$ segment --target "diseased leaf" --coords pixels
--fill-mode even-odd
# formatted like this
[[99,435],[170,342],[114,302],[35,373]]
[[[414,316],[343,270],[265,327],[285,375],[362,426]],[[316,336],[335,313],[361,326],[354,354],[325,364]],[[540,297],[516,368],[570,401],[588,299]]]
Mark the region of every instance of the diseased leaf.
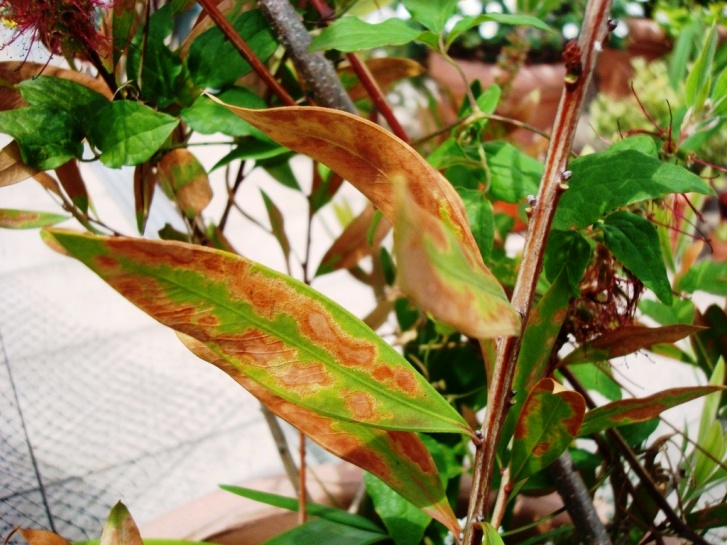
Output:
[[669,280],[667,276],[666,269],[659,245],[659,238],[655,227],[650,221],[628,211],[618,211],[608,216],[600,226],[604,233],[604,241],[607,248],[611,251],[618,261],[642,281],[644,285],[653,291],[659,299],[667,305],[671,305],[673,299]]
[[87,213],[90,202],[88,192],[81,174],[77,161],[73,159],[55,169],[60,183],[68,196],[76,207]]
[[23,229],[29,229],[43,227],[56,224],[69,219],[69,216],[54,213],[7,209],[0,209],[0,228]]
[[[113,65],[115,68],[121,57],[125,52],[131,39],[136,34],[136,27],[140,21],[137,15],[137,0],[116,0],[113,5],[112,33],[113,41]],[[141,13],[145,12],[145,7],[148,0],[142,0]]]
[[157,152],[180,121],[169,115],[154,110],[139,102],[120,100],[111,103],[96,114],[91,125],[88,136],[90,142],[101,150],[100,161],[110,168],[118,168],[125,165],[131,166],[145,162]]
[[712,386],[697,386],[668,389],[643,398],[634,398],[615,401],[589,411],[586,415],[578,435],[582,437],[611,428],[649,420],[656,417],[664,411],[686,402],[714,392],[724,390],[726,387]]
[[638,325],[632,326],[626,326],[619,328],[580,346],[564,358],[558,366],[561,366],[587,362],[601,362],[649,348],[660,343],[674,343],[684,338],[703,330],[705,328],[684,324],[676,324],[674,325],[652,328]]
[[696,291],[702,291],[716,295],[727,296],[727,262],[703,261],[691,267],[688,272],[677,281],[677,290],[692,293]]
[[510,465],[510,480],[516,482],[539,472],[559,457],[577,435],[583,421],[586,410],[585,400],[579,393],[566,389],[551,378],[544,378],[533,388],[524,404],[515,428]]
[[574,160],[568,165],[572,173],[568,190],[564,192],[560,199],[553,222],[553,229],[564,230],[585,228],[593,224],[608,213],[620,207],[646,200],[659,198],[672,193],[685,193],[694,192],[707,195],[713,194],[712,190],[704,180],[680,166],[669,163],[664,163],[655,158],[633,149],[610,149],[603,152],[587,155]]
[[335,271],[354,267],[366,256],[370,255],[374,249],[379,247],[381,242],[391,228],[391,224],[386,220],[378,221],[374,229],[372,244],[366,239],[374,221],[375,209],[369,204],[364,209],[343,231],[340,236],[336,239],[321,260],[315,275],[320,276]]
[[35,175],[38,171],[24,163],[21,154],[17,141],[13,140],[0,151],[0,187],[11,185],[17,183]]
[[373,49],[386,46],[404,45],[411,42],[419,36],[421,31],[411,26],[402,19],[392,18],[377,24],[366,22],[356,17],[343,17],[336,20],[325,28],[319,35],[315,36],[310,46],[310,51],[323,51],[333,49],[343,52],[353,52]]
[[370,472],[385,482],[414,505],[452,530],[459,530],[458,524],[447,500],[440,476],[428,450],[416,434],[409,432],[387,431],[329,418],[288,402],[264,389],[228,362],[227,358],[221,358],[199,341],[184,335],[179,335],[180,339],[192,352],[221,369],[251,393],[275,414],[300,430],[308,437],[325,449],[339,457]]
[[206,171],[195,155],[186,149],[181,148],[169,151],[163,156],[157,165],[156,177],[169,198],[174,200],[185,215],[189,218],[194,218],[203,211],[212,199],[212,191]]
[[[401,80],[415,77],[423,74],[426,70],[421,64],[412,59],[395,57],[368,58],[365,62],[367,68],[382,91],[386,92],[397,82]],[[354,84],[348,89],[348,93],[352,100],[356,101],[368,97],[368,94],[364,87],[357,78],[352,67],[345,67],[339,70],[343,78],[356,78]],[[229,101],[222,99],[225,103]]]
[[373,502],[375,510],[383,522],[396,545],[416,545],[420,543],[426,529],[432,519],[394,491],[382,481],[369,473],[365,473],[364,478],[366,490]]
[[144,545],[138,528],[125,505],[119,501],[112,509],[105,524],[99,545]]
[[437,319],[473,338],[490,338],[518,334],[521,319],[509,302],[501,285],[484,265],[478,249],[463,245],[443,222],[424,210],[409,197],[406,185],[402,180],[399,213],[395,226],[394,249],[398,265],[398,281],[402,290],[415,300],[424,311],[429,312]]
[[42,234],[49,245],[80,260],[129,300],[165,325],[203,342],[221,357],[229,357],[237,368],[269,391],[296,405],[329,417],[385,429],[473,434],[466,422],[402,356],[354,316],[305,284],[239,256],[207,248],[177,242],[101,237],[58,230],[47,230]]
[[70,542],[58,535],[50,531],[31,529],[19,528],[18,532],[26,541],[30,545],[70,545]]

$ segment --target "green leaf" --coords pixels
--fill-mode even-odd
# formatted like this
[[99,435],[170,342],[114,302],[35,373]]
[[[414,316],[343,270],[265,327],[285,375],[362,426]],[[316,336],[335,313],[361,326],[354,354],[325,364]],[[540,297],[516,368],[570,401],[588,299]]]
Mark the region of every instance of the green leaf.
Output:
[[572,295],[577,297],[580,293],[580,285],[583,275],[592,255],[592,247],[588,240],[578,231],[551,231],[548,238],[544,260],[544,270],[546,276],[552,283],[561,271],[565,271]]
[[303,283],[239,256],[215,250],[177,242],[101,237],[58,230],[44,230],[44,238],[51,246],[80,260],[128,299],[162,323],[202,342],[220,357],[230,358],[236,368],[267,390],[287,401],[325,416],[384,429],[473,434],[466,422],[400,354],[357,318],[335,303]]
[[567,390],[551,378],[544,378],[533,388],[524,404],[514,432],[510,466],[511,470],[510,478],[513,483],[540,472],[561,455],[577,435],[586,411],[585,399],[576,392]]
[[18,86],[24,99],[32,106],[49,106],[68,113],[73,119],[78,127],[86,126],[90,116],[108,104],[109,100],[101,94],[94,91],[85,86],[65,78],[41,76],[22,81]]
[[368,545],[388,540],[388,536],[380,533],[372,532],[344,525],[323,519],[317,519],[296,527],[267,541],[262,545],[296,545],[329,543],[334,535],[336,545]]
[[685,101],[688,108],[695,112],[699,112],[702,108],[710,90],[711,84],[711,71],[717,43],[717,34],[715,25],[713,25],[705,37],[703,46],[694,64],[687,77],[685,85]]
[[722,116],[727,115],[727,67],[720,74],[716,81],[711,95],[712,107],[711,114],[714,116]]
[[[342,509],[327,506],[313,502],[306,501],[306,514],[347,526],[369,531],[383,533],[380,527],[366,517],[354,514]],[[231,485],[220,485],[222,489],[242,497],[295,512],[299,511],[300,503],[298,499],[262,491]]]
[[691,512],[686,515],[685,520],[689,527],[695,530],[705,530],[713,528],[719,528],[724,527],[727,520],[727,502],[723,502],[718,504],[710,506],[700,510]]
[[119,100],[111,103],[101,110],[94,116],[88,136],[90,141],[102,151],[100,158],[103,164],[111,168],[117,168],[139,164],[148,160],[159,150],[179,122],[177,118],[158,112],[138,102]]
[[454,15],[457,3],[457,0],[439,0],[435,2],[428,0],[401,0],[404,6],[411,15],[413,19],[417,21],[432,32],[438,35],[442,33],[449,18]]
[[512,383],[512,390],[516,392],[513,398],[514,404],[508,411],[502,433],[501,449],[505,449],[513,432],[522,407],[528,394],[545,374],[552,351],[567,313],[565,312],[571,295],[566,274],[562,271],[531,312],[522,338],[521,347]]
[[468,217],[471,230],[484,261],[488,260],[494,244],[495,225],[494,222],[494,215],[491,202],[487,198],[481,190],[461,189],[459,193],[463,200]]
[[374,508],[388,530],[396,545],[418,545],[422,538],[431,518],[403,498],[382,481],[369,473],[365,473],[364,478],[366,489],[374,504]]
[[260,192],[263,199],[270,223],[272,232],[283,252],[286,264],[289,262],[290,252],[291,250],[289,241],[285,232],[284,217],[282,213],[265,191],[260,188]]
[[589,363],[571,366],[569,370],[585,388],[599,393],[612,402],[622,399],[622,392],[619,385],[612,376],[610,366],[601,364]]
[[[232,85],[241,77],[249,73],[252,69],[248,62],[244,60],[216,25],[203,33],[192,42],[187,59],[187,64],[193,81],[199,88],[224,89]],[[258,8],[242,12],[232,23],[234,28],[260,60],[265,64],[278,47],[270,26]]]
[[648,220],[627,211],[618,211],[608,216],[600,226],[604,233],[604,241],[606,246],[621,264],[642,281],[645,286],[652,290],[661,301],[668,305],[672,304],[673,298],[670,284],[660,249],[658,234],[653,224]]
[[588,411],[578,434],[581,438],[611,428],[639,422],[644,422],[656,417],[664,411],[684,403],[711,393],[724,390],[724,387],[714,386],[697,386],[668,389],[643,398],[626,399],[612,402],[592,410]]
[[64,164],[72,158],[81,158],[83,151],[81,131],[69,113],[50,106],[40,105],[0,112],[0,132],[9,135],[15,139],[19,145],[23,162],[29,166],[41,170],[48,170],[56,168]]
[[490,194],[493,200],[498,200],[513,203],[520,202],[528,196],[537,194],[543,168],[543,164],[519,150],[507,142],[498,141],[485,143],[484,147],[491,176]]
[[69,216],[59,214],[44,212],[9,209],[0,209],[0,228],[19,229],[30,229],[53,225],[69,219]]
[[[182,110],[180,115],[190,128],[202,134],[208,134],[221,133],[233,137],[254,136],[258,139],[270,142],[268,138],[261,132],[223,106],[205,95],[201,95],[191,106]],[[260,97],[247,89],[240,87],[233,87],[217,95],[218,100],[237,106],[257,109],[266,107],[265,101]]]
[[372,49],[387,46],[399,46],[409,43],[418,37],[421,32],[400,19],[392,18],[378,24],[368,23],[356,17],[344,17],[335,21],[327,27],[317,36],[313,40],[310,47],[310,51],[318,51],[334,49],[343,52],[353,52]]
[[492,524],[488,522],[483,522],[481,526],[483,530],[483,534],[482,545],[504,545],[504,541]]
[[693,293],[697,291],[701,291],[723,296],[727,296],[727,262],[703,261],[691,267],[686,274],[679,279],[676,286],[678,291],[684,291],[688,293]]
[[490,13],[477,16],[470,16],[464,17],[456,23],[447,36],[445,44],[447,48],[461,35],[471,29],[477,27],[486,22],[493,21],[502,25],[521,26],[526,26],[538,29],[547,32],[553,32],[553,29],[536,17],[530,15],[520,14]]
[[[718,466],[714,459],[722,461],[727,450],[727,440],[725,440],[721,422],[718,417],[718,413],[723,392],[716,392],[705,396],[704,405],[700,417],[700,421],[697,439],[697,444],[702,447],[694,450],[694,461],[692,478],[694,482],[694,489],[706,484],[714,471]],[[710,385],[720,386],[725,383],[725,360],[720,358],[710,378]],[[704,453],[701,449],[705,450],[710,456]]]
[[654,320],[661,325],[691,324],[694,318],[695,307],[693,302],[688,299],[676,299],[672,305],[666,305],[658,301],[650,299],[644,299],[639,302],[639,310],[646,316]]
[[707,183],[698,176],[677,165],[662,162],[641,152],[632,149],[624,150],[616,149],[584,156],[574,160],[569,166],[572,176],[569,182],[570,187],[561,197],[553,222],[553,228],[559,230],[580,229],[590,226],[608,213],[620,207],[651,199],[657,199],[672,193],[685,193],[694,192],[707,195],[714,193]]

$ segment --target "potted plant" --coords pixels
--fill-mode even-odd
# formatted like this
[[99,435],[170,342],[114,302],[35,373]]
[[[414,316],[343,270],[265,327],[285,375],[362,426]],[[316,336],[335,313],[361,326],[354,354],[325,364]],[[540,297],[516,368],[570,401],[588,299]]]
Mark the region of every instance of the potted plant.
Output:
[[[3,151],[3,185],[37,177],[45,183],[86,232],[49,226],[66,219],[42,210],[2,210],[3,225],[44,227],[40,235],[51,248],[82,262],[134,304],[175,331],[187,349],[229,375],[270,410],[324,448],[367,472],[364,480],[373,508],[358,515],[312,503],[302,486],[294,500],[234,487],[233,492],[299,511],[303,523],[267,542],[273,544],[345,539],[351,543],[502,543],[503,538],[525,542],[518,501],[557,490],[571,519],[561,525],[530,524],[542,533],[531,539],[594,543],[663,541],[672,535],[699,544],[724,523],[725,503],[706,494],[725,482],[723,304],[700,307],[690,299],[697,290],[724,297],[724,265],[700,256],[692,199],[714,194],[713,181],[692,171],[699,148],[682,157],[670,131],[623,138],[602,152],[571,158],[571,143],[600,47],[608,32],[609,1],[589,1],[578,42],[568,45],[560,106],[544,164],[506,142],[485,142],[482,138],[501,98],[499,87],[471,88],[457,124],[411,144],[358,51],[417,41],[440,51],[456,2],[404,1],[417,26],[395,18],[376,25],[338,14],[320,0],[304,5],[304,18],[286,1],[264,0],[244,6],[200,0],[203,15],[185,43],[171,47],[172,20],[192,3],[176,0],[149,9],[145,3],[119,2],[113,5],[91,1],[42,3],[3,2],[3,16],[47,47],[94,68],[90,79],[70,69],[43,76],[43,67],[24,66],[26,77],[11,89],[11,107],[0,114],[0,131],[15,139]],[[263,196],[274,237],[286,257],[288,271],[277,271],[234,253],[236,235],[225,228],[246,171],[239,161],[264,166],[306,197],[308,226],[346,179],[363,193],[371,205],[349,223],[318,264],[293,256],[279,204]],[[139,233],[144,233],[152,190],[159,185],[178,207],[184,230],[164,229],[158,238],[120,235],[90,208],[76,162],[96,159],[109,169],[132,165]],[[717,32],[711,28],[685,84],[686,123],[693,138],[721,123],[727,88],[715,70]],[[633,395],[608,362],[644,349],[666,355],[695,370],[695,382],[643,396]],[[229,186],[229,204],[217,221],[207,216],[210,180],[190,145],[191,132],[224,134],[230,152],[220,161],[239,173]],[[347,270],[377,295],[377,309],[362,321],[310,285],[333,270]],[[661,412],[696,398],[705,398],[697,432],[653,436]],[[493,212],[493,203],[527,201],[528,228],[523,247],[514,254],[506,244],[513,220]],[[102,543],[139,543],[140,537],[124,507],[112,510]],[[322,50],[335,59],[345,56],[370,99],[354,105]],[[306,189],[282,166],[293,152],[315,160],[311,187]],[[372,328],[392,316],[396,348]],[[612,513],[598,513],[592,493],[610,491]],[[661,450],[671,441],[680,448],[674,467]],[[386,120],[389,130],[357,114],[359,109]],[[454,27],[464,32],[474,19]],[[315,32],[301,22],[317,21]]]

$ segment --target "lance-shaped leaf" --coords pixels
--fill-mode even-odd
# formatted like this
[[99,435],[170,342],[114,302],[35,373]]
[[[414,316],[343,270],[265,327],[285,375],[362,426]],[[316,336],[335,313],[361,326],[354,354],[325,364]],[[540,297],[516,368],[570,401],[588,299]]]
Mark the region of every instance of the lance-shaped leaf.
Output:
[[70,545],[70,542],[60,536],[59,535],[49,531],[32,529],[19,528],[18,531],[28,544],[29,545]]
[[[365,61],[366,66],[381,89],[385,92],[396,82],[403,79],[416,77],[425,72],[425,68],[419,63],[411,59],[392,57],[384,57],[380,58],[372,58]],[[338,71],[344,81],[348,78],[356,82],[347,90],[352,100],[356,101],[361,99],[368,98],[368,94],[363,85],[358,79],[352,67],[346,66]]]
[[195,155],[185,149],[176,149],[167,153],[162,157],[157,166],[157,178],[167,195],[174,200],[187,217],[193,218],[203,211],[212,199],[212,192],[206,171]]
[[59,214],[44,212],[7,209],[0,209],[0,228],[21,229],[29,229],[43,227],[56,224],[69,219],[69,216]]
[[81,209],[86,214],[90,203],[89,195],[76,160],[73,159],[55,169],[59,182],[74,205]]
[[668,389],[643,398],[635,398],[616,401],[594,409],[587,413],[578,435],[585,436],[615,427],[649,420],[657,416],[662,412],[678,405],[717,391],[725,390],[725,387],[717,386],[696,386]]
[[558,366],[589,362],[599,362],[630,354],[640,350],[648,349],[655,345],[667,343],[674,343],[706,328],[684,324],[676,324],[662,327],[653,328],[642,326],[625,326],[605,334],[588,343],[581,345],[562,360]]
[[99,545],[143,545],[143,543],[138,527],[124,504],[119,501],[110,512],[103,530]]
[[394,178],[405,178],[413,202],[444,221],[465,244],[476,248],[476,244],[470,231],[467,216],[460,198],[447,180],[412,148],[385,129],[363,118],[333,109],[312,107],[292,107],[257,110],[225,105],[232,111],[282,145],[297,152],[305,154],[327,166],[349,181],[377,207],[392,224],[396,224],[397,208],[395,204]]
[[687,524],[692,528],[696,530],[703,530],[713,528],[724,527],[727,516],[727,502],[723,502],[691,513],[687,514],[685,518]]
[[289,263],[289,258],[291,250],[289,240],[285,232],[284,217],[282,212],[272,200],[266,192],[261,189],[260,192],[263,199],[270,223],[272,232],[283,252],[286,264]]
[[362,322],[337,304],[303,283],[239,256],[220,251],[178,242],[101,237],[60,230],[46,230],[43,237],[51,246],[80,260],[129,300],[163,324],[199,340],[219,355],[230,359],[238,369],[260,385],[289,402],[328,417],[355,422],[384,429],[472,434],[471,429],[457,412],[402,356]]
[[439,320],[474,338],[486,338],[518,334],[521,319],[509,302],[501,285],[483,264],[480,256],[479,249],[464,245],[451,231],[445,223],[423,209],[409,197],[407,185],[403,181],[399,186],[401,193],[398,218],[395,227],[394,248],[398,265],[398,279],[401,289],[415,299],[422,309],[432,314]]
[[539,472],[559,457],[577,435],[583,421],[586,408],[585,401],[579,393],[568,390],[551,378],[544,378],[533,388],[524,404],[515,428],[510,466],[511,470],[511,481],[516,482]]
[[196,355],[218,367],[251,393],[275,414],[298,429],[323,448],[341,458],[375,475],[429,516],[439,521],[454,532],[459,532],[459,526],[448,502],[441,478],[427,448],[415,433],[382,430],[327,417],[291,403],[268,391],[253,381],[223,357],[219,356],[202,343],[188,336],[179,334],[180,339]]

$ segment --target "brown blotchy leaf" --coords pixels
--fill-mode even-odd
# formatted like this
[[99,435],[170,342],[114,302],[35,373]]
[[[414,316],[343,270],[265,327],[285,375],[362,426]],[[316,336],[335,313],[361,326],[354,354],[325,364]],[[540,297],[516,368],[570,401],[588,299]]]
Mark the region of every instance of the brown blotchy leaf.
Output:
[[[425,69],[421,64],[411,59],[390,57],[368,59],[365,63],[379,87],[385,92],[396,82],[403,79],[416,77],[424,73]],[[353,101],[369,97],[362,83],[358,82],[347,91]],[[356,75],[350,66],[345,66],[340,71],[352,75]]]
[[[0,187],[11,185],[24,180],[37,174],[38,171],[30,167],[23,162],[19,146],[14,139],[0,151]],[[0,96],[2,92],[2,87],[0,87]]]
[[18,83],[41,75],[62,78],[81,84],[111,100],[113,96],[107,85],[100,79],[93,78],[79,72],[51,65],[30,62],[14,61],[0,62],[0,112],[26,106],[28,105],[22,98],[19,92],[13,87]]
[[349,224],[331,246],[322,259],[317,272],[320,275],[335,271],[354,267],[365,257],[371,254],[379,245],[391,228],[391,224],[387,220],[382,218],[376,225],[372,240],[373,244],[369,244],[368,235],[374,218],[375,210],[369,203],[364,210]]
[[195,156],[189,151],[185,149],[175,149],[165,154],[157,165],[157,177],[168,194],[172,195],[183,212],[189,217],[193,217],[200,213],[208,205],[212,198],[212,192],[206,172]]
[[21,528],[17,530],[29,545],[70,545],[70,542],[58,535],[52,532],[43,530],[27,529]]

